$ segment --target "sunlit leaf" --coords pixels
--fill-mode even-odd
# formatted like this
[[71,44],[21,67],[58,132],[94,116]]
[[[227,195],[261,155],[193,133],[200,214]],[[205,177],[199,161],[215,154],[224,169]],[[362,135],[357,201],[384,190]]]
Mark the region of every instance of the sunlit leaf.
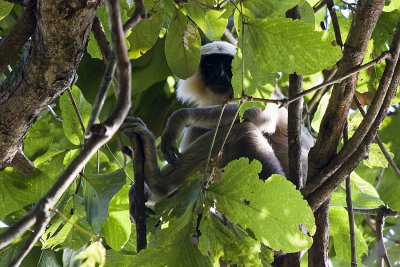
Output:
[[210,197],[216,200],[216,209],[224,214],[228,220],[243,228],[247,232],[252,233],[256,239],[275,250],[282,250],[286,252],[294,252],[309,248],[312,243],[312,238],[298,229],[300,224],[304,225],[312,236],[315,231],[314,217],[310,208],[298,190],[296,190],[294,185],[281,176],[277,175],[273,175],[264,182],[258,179],[258,174],[261,170],[261,164],[255,160],[249,164],[247,158],[242,158],[228,164],[224,169],[223,179],[221,184],[215,183],[211,185],[208,191]]
[[[330,225],[329,234],[333,239],[334,246],[335,250],[337,256],[344,260],[349,264],[351,263],[351,249],[350,245],[349,224],[347,212],[344,208],[336,207],[331,207],[329,210],[329,219]],[[355,225],[356,251],[357,249],[357,260],[360,265],[361,262],[361,257],[368,252],[368,247],[361,233]]]
[[175,75],[180,78],[185,79],[193,75],[199,65],[200,59],[200,35],[197,29],[190,20],[179,11],[180,10],[175,9],[175,13],[168,29],[165,46],[165,51],[168,64]]

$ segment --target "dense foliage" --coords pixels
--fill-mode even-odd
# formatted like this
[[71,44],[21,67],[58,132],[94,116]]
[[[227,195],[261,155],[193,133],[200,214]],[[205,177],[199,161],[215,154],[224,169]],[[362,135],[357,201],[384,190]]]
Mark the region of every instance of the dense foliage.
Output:
[[[215,266],[238,263],[250,266],[269,266],[273,260],[273,251],[293,252],[306,251],[311,247],[316,227],[312,209],[294,185],[281,176],[274,175],[264,182],[258,179],[261,164],[244,158],[231,162],[222,173],[217,172],[209,187],[202,186],[203,174],[198,173],[183,185],[177,194],[158,203],[147,219],[148,248],[136,255],[136,231],[129,217],[128,191],[135,178],[130,160],[121,151],[122,146],[129,145],[128,139],[122,134],[118,134],[91,159],[53,210],[51,220],[40,240],[20,266],[99,266]],[[337,45],[333,28],[326,8],[312,9],[319,1],[272,0],[224,1],[220,12],[206,7],[219,5],[218,1],[210,0],[193,1],[180,5],[171,0],[145,0],[144,4],[152,17],[142,21],[125,35],[132,66],[132,110],[159,137],[170,114],[182,106],[175,101],[174,90],[178,78],[185,79],[195,72],[199,64],[201,44],[234,36],[238,41],[238,52],[232,64],[234,97],[245,95],[268,99],[277,85],[287,97],[289,74],[294,73],[304,76],[304,91],[324,81],[323,70],[334,69],[342,56],[342,49]],[[77,69],[77,82],[70,88],[71,96],[66,91],[41,113],[23,141],[23,152],[35,164],[36,170],[28,177],[9,167],[0,172],[0,221],[11,226],[21,219],[50,188],[80,150],[85,141],[84,133],[105,67],[102,53],[92,33],[87,44],[87,50]],[[376,214],[365,214],[386,205],[395,210],[400,210],[400,179],[389,165],[378,145],[372,144],[368,155],[351,174],[351,183],[353,207],[357,212],[355,233],[358,265],[377,266]],[[329,258],[334,266],[348,266],[350,262],[350,243],[345,188],[344,182],[332,195],[329,212],[330,230]],[[399,0],[391,0],[386,3],[368,46],[363,63],[374,60],[390,47],[400,14]],[[396,165],[400,164],[400,140],[397,135],[400,125],[400,115],[397,108],[400,97],[398,93],[378,134]],[[378,87],[385,65],[384,61],[360,71],[357,88],[360,97],[368,105]],[[395,265],[400,262],[400,222],[398,218],[387,218],[384,232],[389,260]],[[323,96],[317,98],[318,105],[305,114],[305,126],[317,137],[331,92],[325,89]],[[21,15],[24,8],[10,2],[0,1],[0,35],[5,35]],[[344,1],[335,1],[341,37],[345,41],[357,6]],[[29,236],[28,232],[14,243],[0,251],[0,266],[7,266]],[[349,138],[357,130],[363,118],[359,110],[350,110],[348,118]],[[107,38],[111,40],[106,6],[99,6],[96,14],[104,27]],[[101,122],[109,115],[115,103],[115,94],[110,90],[100,117]],[[134,11],[133,0],[121,0],[122,22],[127,21]],[[0,83],[6,79],[22,56],[26,46],[0,77]],[[299,4],[300,20],[286,18],[285,11]],[[226,219],[225,224],[215,216],[215,210]],[[309,103],[314,93],[305,96],[305,104]],[[307,255],[303,255],[302,264],[307,265]],[[245,107],[263,104],[257,103],[246,103]],[[160,153],[160,165],[165,164]]]

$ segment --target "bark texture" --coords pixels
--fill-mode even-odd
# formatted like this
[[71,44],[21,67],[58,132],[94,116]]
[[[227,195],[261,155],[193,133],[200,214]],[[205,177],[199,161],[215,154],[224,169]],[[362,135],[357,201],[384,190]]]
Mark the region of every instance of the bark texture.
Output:
[[26,52],[20,64],[0,87],[0,169],[9,165],[18,149],[19,145],[39,115],[45,108],[49,104],[67,88],[73,84],[77,68],[84,52],[98,3],[96,1],[74,0],[65,1],[60,0],[37,1],[35,8],[37,24],[32,38],[31,47]]

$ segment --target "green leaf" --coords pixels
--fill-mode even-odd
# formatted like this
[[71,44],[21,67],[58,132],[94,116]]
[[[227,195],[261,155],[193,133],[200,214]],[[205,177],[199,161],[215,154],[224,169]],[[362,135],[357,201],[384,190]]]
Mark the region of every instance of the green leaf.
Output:
[[[364,165],[371,168],[374,167],[380,167],[387,168],[388,166],[388,162],[385,157],[382,151],[379,147],[378,144],[372,143],[374,144],[371,144],[369,153],[368,158],[367,160],[363,160]],[[386,150],[387,150],[390,157],[393,158],[394,154],[390,152],[389,148],[385,145]]]
[[390,12],[397,9],[397,10],[400,9],[400,0],[389,0],[385,1],[385,7],[383,9],[384,12]]
[[247,158],[241,158],[228,164],[225,168],[221,184],[214,183],[210,187],[208,196],[216,200],[216,209],[224,214],[228,220],[242,227],[246,232],[251,233],[258,240],[275,250],[282,250],[286,252],[294,252],[309,248],[312,244],[312,238],[299,230],[300,223],[306,227],[310,236],[315,233],[314,217],[312,212],[306,201],[302,197],[301,193],[295,189],[295,186],[280,175],[272,175],[269,179],[264,182],[257,177],[262,167],[259,161],[254,160],[249,164]]
[[131,232],[131,223],[129,215],[129,200],[128,198],[129,186],[125,185],[112,199],[109,205],[108,214],[107,220],[103,223],[101,232],[110,247],[117,251],[121,250],[122,246],[127,242],[130,236]]
[[93,58],[97,58],[101,60],[103,59],[103,55],[102,54],[99,46],[92,32],[90,34],[88,43],[87,47],[87,51],[89,55]]
[[106,253],[106,267],[111,266],[116,267],[114,266],[123,267],[127,267],[131,266],[130,263],[133,259],[136,256],[132,255],[126,255],[117,251],[113,250],[107,250]]
[[[171,71],[167,63],[166,57],[164,52],[165,44],[165,38],[159,39],[157,41],[150,51],[149,51],[143,56],[137,59],[132,61],[132,90],[135,95],[137,95],[141,92],[146,91],[150,87],[155,84],[166,80],[168,76],[172,75]],[[151,91],[153,96],[156,92]],[[146,101],[141,99],[140,101]],[[158,115],[161,113],[157,113]]]
[[181,186],[179,192],[171,199],[166,199],[156,204],[155,209],[156,213],[161,215],[163,224],[160,230],[156,231],[151,237],[150,244],[155,247],[161,247],[166,248],[181,242],[186,236],[190,239],[191,234],[195,232],[195,225],[197,218],[197,214],[195,211],[196,204],[200,196],[201,182],[198,175],[194,175],[197,179],[190,181]]
[[149,248],[140,252],[134,259],[129,266],[211,266],[208,258],[200,253],[198,249],[194,247],[191,241],[192,236],[195,232],[195,228],[197,223],[198,214],[200,211],[198,203],[201,204],[201,193],[200,195],[201,182],[197,174],[196,179],[188,181],[185,185],[181,186],[179,192],[170,199],[167,199],[157,203],[155,210],[159,215],[161,210],[161,219],[160,228],[152,234],[149,244]]
[[280,13],[284,14],[284,12],[291,8],[293,8],[298,2],[298,0],[267,0],[269,1],[261,0],[254,0],[250,1],[245,1],[243,2],[243,6],[249,11],[251,15],[257,18],[264,18],[273,14],[274,13]]
[[154,45],[158,38],[163,23],[164,13],[164,0],[145,0],[144,3],[148,12],[151,14],[151,19],[142,20],[132,29],[131,33],[127,38],[130,44],[129,52],[129,56],[132,60],[140,57],[148,51]]
[[0,20],[4,18],[4,17],[8,15],[8,14],[11,10],[13,7],[13,3],[11,3],[3,0],[1,1],[0,2]]
[[[380,207],[385,204],[379,197],[379,195],[374,187],[369,183],[363,179],[357,174],[353,171],[350,176],[351,178],[351,185],[353,208],[362,209],[372,209]],[[346,199],[345,186],[345,182],[343,182],[340,188],[333,193],[332,197],[331,206],[343,207],[347,207]]]
[[200,35],[197,29],[190,20],[178,10],[176,9],[168,30],[165,46],[165,51],[168,64],[175,75],[182,79],[188,78],[194,74],[198,67],[200,60],[200,42],[201,40]]
[[126,177],[124,169],[121,169],[109,174],[89,174],[85,175],[85,179],[87,182],[84,188],[85,200],[86,200],[85,204],[88,222],[93,228],[96,233],[100,232],[102,223],[107,219],[108,215],[108,211],[111,200],[121,188],[125,185],[126,181]]
[[330,98],[331,94],[328,90],[328,92],[324,94],[320,101],[316,112],[311,123],[311,125],[314,131],[319,132],[320,125],[327,108]]
[[[341,58],[342,54],[339,46],[334,46],[330,43],[334,40],[333,36],[327,33],[313,31],[315,27],[300,20],[294,20],[283,18],[268,18],[263,20],[259,19],[248,19],[248,23],[245,24],[245,38],[244,43],[245,59],[248,63],[247,67],[262,69],[267,72],[274,72],[295,73],[304,75],[314,73],[331,67]],[[241,39],[243,35],[240,35],[238,44],[241,45]]]
[[[333,238],[334,248],[337,256],[343,259],[350,264],[351,260],[351,252],[349,230],[349,224],[347,211],[343,208],[339,207],[331,207],[329,210],[329,220],[330,224],[329,235]],[[356,251],[357,249],[357,260],[358,264],[361,264],[361,257],[368,252],[368,247],[361,233],[355,224]]]
[[27,137],[24,140],[24,152],[27,157],[31,160],[33,160],[40,155],[41,155],[48,151],[53,141],[54,135],[50,128],[50,124],[51,116],[48,115],[41,118],[37,121],[35,123],[28,133]]
[[106,250],[101,243],[101,242],[98,241],[93,243],[83,251],[78,254],[75,258],[76,259],[87,259],[84,263],[80,265],[81,267],[104,266],[105,262]]
[[[251,66],[246,57],[245,59],[243,91],[245,95],[254,97],[259,98],[263,98],[268,99],[274,90],[275,82],[275,78],[278,78],[278,74],[265,72],[265,70],[259,67]],[[234,97],[242,97],[242,52],[239,48],[232,62],[232,71],[233,75],[232,80],[232,85],[234,89]],[[260,106],[265,107],[265,103]]]
[[222,12],[213,10],[206,10],[200,7],[194,3],[190,1],[185,6],[186,11],[187,11],[189,16],[203,32],[209,40],[219,40],[222,36],[226,27],[228,22],[228,18],[221,18]]
[[201,254],[199,250],[192,245],[190,238],[186,237],[178,243],[175,243],[174,246],[170,246],[166,248],[149,248],[141,251],[134,259],[129,266],[141,266],[145,267],[162,266],[178,267],[197,266],[201,267],[212,266],[207,257]]
[[[69,198],[61,213],[69,219],[66,221],[61,217],[57,215],[52,219],[55,219],[42,235],[42,249],[62,250],[67,248],[74,249],[78,249],[87,243],[90,239],[90,234],[92,231],[89,225],[80,218],[86,218],[86,215],[83,204],[83,199],[77,196]],[[84,229],[89,233],[82,232],[80,229]],[[79,225],[79,229],[74,227]]]
[[306,1],[303,2],[303,3],[299,5],[300,19],[307,23],[312,25],[313,27],[315,24],[315,16],[314,11],[311,5]]
[[[258,255],[261,251],[261,244],[249,236],[234,225],[230,226],[223,225],[223,224],[211,215],[202,218],[199,230],[200,230],[201,234],[199,242],[199,250],[205,255],[209,255],[213,262],[214,266],[218,266],[219,261],[221,257],[228,265],[240,263],[253,266],[261,266],[261,260]],[[273,260],[273,253],[271,250],[267,250],[268,261],[270,264]]]
[[64,169],[63,160],[65,153],[59,151],[46,161],[41,164],[36,166],[37,167],[33,174],[27,177],[14,170],[11,168],[7,168],[0,172],[0,220],[8,214],[18,210],[30,204],[34,203],[48,191],[52,185],[54,181],[63,170]]
[[[83,141],[83,131],[80,123],[72,103],[67,92],[63,92],[65,93],[60,97],[59,101],[60,105],[61,113],[63,121],[62,123],[65,134],[71,143],[78,145]],[[74,85],[71,91],[74,99],[76,103],[84,125],[87,125],[91,110],[91,105],[86,101],[78,87]]]

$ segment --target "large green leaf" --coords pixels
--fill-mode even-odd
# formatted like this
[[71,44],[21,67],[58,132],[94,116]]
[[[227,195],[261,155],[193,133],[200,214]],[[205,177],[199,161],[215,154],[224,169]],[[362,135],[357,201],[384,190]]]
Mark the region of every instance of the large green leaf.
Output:
[[164,13],[164,0],[145,0],[144,3],[148,12],[151,14],[151,19],[147,19],[140,21],[138,25],[135,26],[130,34],[127,39],[130,42],[129,55],[131,59],[135,59],[140,57],[148,51],[154,45],[158,38],[163,23]]
[[177,243],[173,246],[170,246],[166,248],[149,248],[141,251],[134,259],[129,266],[140,266],[147,267],[160,266],[179,267],[196,266],[203,267],[212,266],[207,257],[201,254],[199,250],[193,246],[189,238],[186,238]]
[[[172,75],[171,71],[167,63],[166,57],[164,52],[165,44],[165,38],[161,38],[163,39],[158,39],[154,46],[143,56],[137,59],[132,61],[132,90],[136,97],[133,101],[136,101],[139,93],[148,90],[150,86],[155,84],[166,80],[168,76]],[[149,92],[153,94],[155,92]]]
[[[201,234],[198,247],[204,255],[209,255],[215,267],[218,264],[221,257],[228,265],[240,263],[253,266],[260,266],[262,265],[260,256],[262,243],[255,240],[239,229],[234,225],[228,227],[209,214],[207,217],[203,217],[201,221],[200,228]],[[267,260],[270,264],[273,260],[273,252],[270,250],[266,250]]]
[[108,215],[108,210],[111,200],[121,188],[125,185],[126,181],[126,177],[124,169],[120,169],[112,173],[106,174],[91,174],[85,175],[86,186],[84,188],[85,200],[86,200],[85,204],[88,222],[93,228],[96,233],[100,232],[102,223],[107,219]]
[[87,47],[87,51],[89,55],[93,58],[97,58],[102,60],[103,58],[103,56],[101,52],[100,48],[95,38],[94,37],[93,33],[91,31],[89,38],[88,44]]
[[194,2],[190,1],[185,7],[187,11],[189,16],[203,32],[209,40],[219,40],[222,36],[227,25],[229,19],[221,17],[222,13],[223,12],[211,10],[206,10],[198,6]]
[[[75,111],[74,107],[69,96],[66,91],[59,99],[60,106],[63,122],[63,126],[64,132],[67,137],[72,144],[79,145],[83,140],[83,131],[77,115]],[[75,101],[84,125],[86,126],[90,115],[91,110],[91,106],[86,100],[77,86],[74,85],[71,90],[73,97]]]
[[127,267],[131,266],[130,263],[133,259],[136,256],[132,255],[127,255],[114,250],[107,250],[106,253],[106,267],[116,267],[114,266],[123,267]]
[[49,159],[41,164],[36,166],[37,167],[33,174],[28,177],[26,177],[18,172],[13,170],[11,168],[7,168],[0,173],[0,218],[4,218],[8,214],[28,205],[34,203],[49,190],[55,178],[64,170],[63,160],[65,153],[63,152],[57,152]]
[[267,0],[269,1],[261,0],[245,0],[247,1],[243,1],[243,4],[244,8],[248,9],[248,10],[252,16],[259,18],[264,18],[273,14],[273,13],[284,14],[284,12],[293,7],[300,1],[296,0]]
[[[351,251],[349,229],[349,224],[347,211],[343,208],[339,207],[331,207],[329,210],[329,221],[330,223],[329,234],[333,239],[335,251],[337,256],[343,259],[350,264],[351,260]],[[361,257],[368,252],[368,247],[361,233],[355,224],[356,249],[357,251],[357,260],[360,265],[361,262]]]
[[[342,54],[339,46],[332,46],[333,36],[327,33],[313,31],[315,30],[313,26],[300,20],[294,20],[283,18],[268,18],[263,20],[259,19],[249,19],[244,28],[244,46],[243,48],[248,68],[257,68],[262,69],[267,72],[278,72],[304,74],[302,75],[311,74],[327,68],[331,67],[341,58]],[[238,40],[239,47],[241,44],[242,34]]]
[[8,15],[8,14],[11,10],[13,7],[13,3],[11,3],[3,0],[1,1],[0,2],[0,20],[4,18],[4,17]]
[[[69,198],[61,213],[69,220],[67,222],[64,218],[57,215],[52,219],[55,219],[42,235],[42,249],[62,250],[68,248],[76,250],[86,244],[90,239],[90,235],[85,232],[82,232],[80,229],[85,229],[88,233],[92,233],[90,226],[81,219],[86,217],[82,198],[77,196]],[[80,226],[78,228],[73,226]]]
[[303,250],[309,248],[312,244],[312,238],[298,229],[301,224],[306,227],[309,234],[313,235],[315,231],[314,217],[311,209],[303,198],[300,192],[296,190],[294,185],[288,181],[283,176],[277,175],[272,175],[269,179],[264,182],[258,179],[258,174],[261,170],[261,165],[259,161],[254,160],[249,164],[247,158],[241,158],[232,162],[225,167],[221,184],[215,183],[211,185],[208,191],[210,197],[216,200],[216,209],[224,214],[228,220],[242,227],[245,231],[253,234],[256,239],[275,250],[282,250],[286,252],[293,252]]
[[197,29],[190,20],[178,10],[176,9],[168,30],[165,46],[165,51],[168,64],[175,75],[182,79],[185,79],[193,75],[197,69],[200,61],[200,42],[201,40],[200,35]]
[[[351,185],[353,208],[362,209],[372,209],[377,208],[386,204],[380,199],[378,194],[375,188],[369,183],[363,179],[358,175],[354,172],[352,172],[350,178],[351,176]],[[340,188],[335,191],[332,196],[331,206],[345,207],[347,206],[346,202],[345,183],[344,181]]]
[[162,216],[161,229],[158,229],[151,237],[149,248],[140,252],[132,261],[130,266],[190,266],[211,266],[208,257],[202,255],[200,251],[194,247],[191,241],[191,237],[195,232],[199,209],[198,208],[197,201],[201,196],[200,192],[201,184],[200,178],[190,181],[180,188],[180,190],[172,199],[168,199],[156,205],[156,212],[162,210]]
[[244,79],[243,86],[243,93],[248,96],[259,98],[264,98],[268,99],[274,90],[275,82],[275,78],[278,78],[278,75],[274,73],[267,73],[264,69],[253,66],[245,59],[248,57],[245,57],[244,66],[244,73],[242,73],[242,51],[243,50],[239,49],[235,56],[232,62],[232,71],[233,75],[232,80],[232,85],[234,89],[234,97],[242,97],[242,76]]
[[128,240],[130,236],[131,232],[131,223],[129,215],[129,202],[128,198],[129,186],[125,185],[112,199],[109,205],[108,213],[109,213],[107,220],[103,223],[102,228],[102,232],[108,245],[115,250],[119,251],[122,247]]

